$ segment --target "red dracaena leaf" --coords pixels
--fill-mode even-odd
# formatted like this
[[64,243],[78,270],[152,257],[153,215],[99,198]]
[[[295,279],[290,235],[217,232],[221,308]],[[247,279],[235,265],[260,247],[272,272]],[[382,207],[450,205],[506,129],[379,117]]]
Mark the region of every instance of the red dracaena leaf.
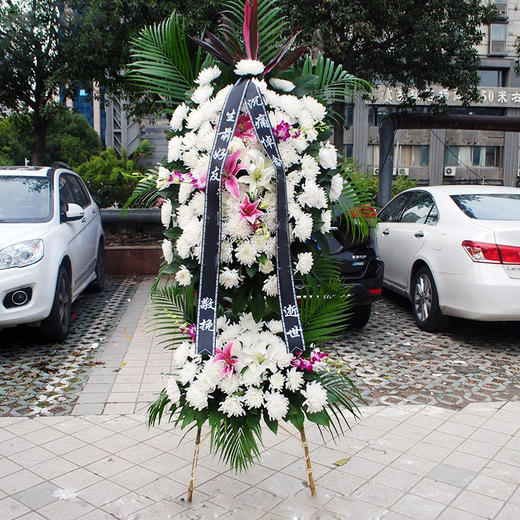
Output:
[[190,36],[193,41],[204,49],[210,54],[214,56],[221,61],[228,65],[231,65],[233,60],[224,55],[209,43],[196,37]]
[[282,46],[272,60],[268,63],[264,72],[264,75],[271,71],[282,59],[289,49],[294,42],[296,38],[300,31],[297,29],[295,29]]
[[226,38],[227,43],[228,47],[236,56],[238,60],[243,59],[242,53],[238,49],[236,45],[237,35],[232,23],[230,19],[223,14],[221,17],[221,28]]
[[244,15],[243,34],[245,45],[247,58],[250,59],[256,60],[257,58],[259,42],[258,27],[258,4],[257,0],[246,0],[244,6]]
[[282,71],[287,69],[301,57],[308,50],[308,46],[302,46],[292,51],[284,58],[279,62],[277,68]]

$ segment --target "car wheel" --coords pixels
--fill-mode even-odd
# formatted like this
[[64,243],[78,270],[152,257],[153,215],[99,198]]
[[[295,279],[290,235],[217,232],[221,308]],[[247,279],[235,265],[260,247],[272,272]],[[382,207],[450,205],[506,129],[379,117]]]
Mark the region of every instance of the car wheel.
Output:
[[371,316],[372,304],[368,303],[370,304],[365,305],[353,306],[352,314],[349,320],[348,327],[356,329],[363,328],[368,322]]
[[412,308],[415,320],[419,328],[426,331],[433,332],[444,330],[450,323],[450,319],[442,314],[439,306],[437,290],[430,270],[426,266],[422,266],[414,275],[412,289]]
[[71,280],[69,272],[62,265],[59,270],[53,304],[50,315],[42,322],[41,327],[42,334],[45,340],[55,342],[62,342],[67,336],[69,332],[71,320],[71,307],[72,301],[71,284]]
[[90,289],[94,292],[101,292],[104,290],[105,282],[105,254],[104,245],[101,240],[98,247],[98,252],[96,262],[95,274],[96,276],[95,280],[90,284]]

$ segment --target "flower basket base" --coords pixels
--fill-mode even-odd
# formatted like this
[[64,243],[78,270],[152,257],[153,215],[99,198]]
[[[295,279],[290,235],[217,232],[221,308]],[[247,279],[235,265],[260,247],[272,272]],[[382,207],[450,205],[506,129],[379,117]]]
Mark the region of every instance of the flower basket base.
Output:
[[[304,427],[300,428],[300,437],[304,453],[308,482],[311,493],[311,496],[316,497],[316,490],[309,447],[306,438]],[[193,499],[193,494],[195,487],[195,482],[196,472],[200,450],[201,436],[201,427],[198,427],[195,443],[192,464],[192,468],[188,488],[187,501],[191,503]]]

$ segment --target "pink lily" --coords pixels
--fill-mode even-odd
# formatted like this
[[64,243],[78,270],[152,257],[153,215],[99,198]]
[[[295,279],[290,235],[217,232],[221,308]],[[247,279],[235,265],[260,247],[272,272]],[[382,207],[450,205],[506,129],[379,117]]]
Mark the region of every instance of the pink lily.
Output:
[[238,150],[229,156],[228,156],[225,162],[223,172],[223,180],[225,187],[230,194],[237,199],[240,199],[240,194],[238,182],[236,175],[239,171],[246,168],[244,164],[238,162],[241,152],[242,151]]
[[234,135],[235,136],[240,138],[249,140],[252,143],[256,143],[257,141],[253,126],[249,114],[244,113],[239,116],[236,127]]
[[224,366],[221,372],[220,378],[224,378],[226,376],[232,376],[234,369],[234,365],[239,361],[235,358],[232,358],[231,354],[231,350],[233,346],[233,342],[228,342],[223,350],[216,348],[216,353],[213,360],[215,362],[224,361]]
[[263,214],[263,211],[259,210],[258,207],[260,200],[253,202],[250,201],[248,196],[246,195],[244,199],[240,205],[240,221],[244,220],[244,219],[254,225],[256,220],[259,216]]

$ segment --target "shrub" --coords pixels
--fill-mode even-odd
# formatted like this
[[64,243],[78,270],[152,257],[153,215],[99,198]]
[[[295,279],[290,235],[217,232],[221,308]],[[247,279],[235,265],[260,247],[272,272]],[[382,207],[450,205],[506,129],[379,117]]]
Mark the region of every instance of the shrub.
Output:
[[115,205],[122,207],[125,201],[129,198],[141,176],[139,173],[134,173],[135,167],[134,161],[129,159],[125,153],[119,158],[114,149],[108,148],[107,150],[92,158],[78,167],[76,171],[86,183],[92,195],[100,207],[105,208]]
[[[379,177],[370,173],[366,173],[362,172],[356,162],[351,160],[344,160],[342,167],[343,171],[346,171],[354,181],[356,185],[361,186],[363,190],[369,193],[371,197],[371,203],[373,207],[377,207],[377,201]],[[417,186],[417,181],[408,177],[400,175],[401,176],[394,177],[392,187],[392,197],[403,191]]]

